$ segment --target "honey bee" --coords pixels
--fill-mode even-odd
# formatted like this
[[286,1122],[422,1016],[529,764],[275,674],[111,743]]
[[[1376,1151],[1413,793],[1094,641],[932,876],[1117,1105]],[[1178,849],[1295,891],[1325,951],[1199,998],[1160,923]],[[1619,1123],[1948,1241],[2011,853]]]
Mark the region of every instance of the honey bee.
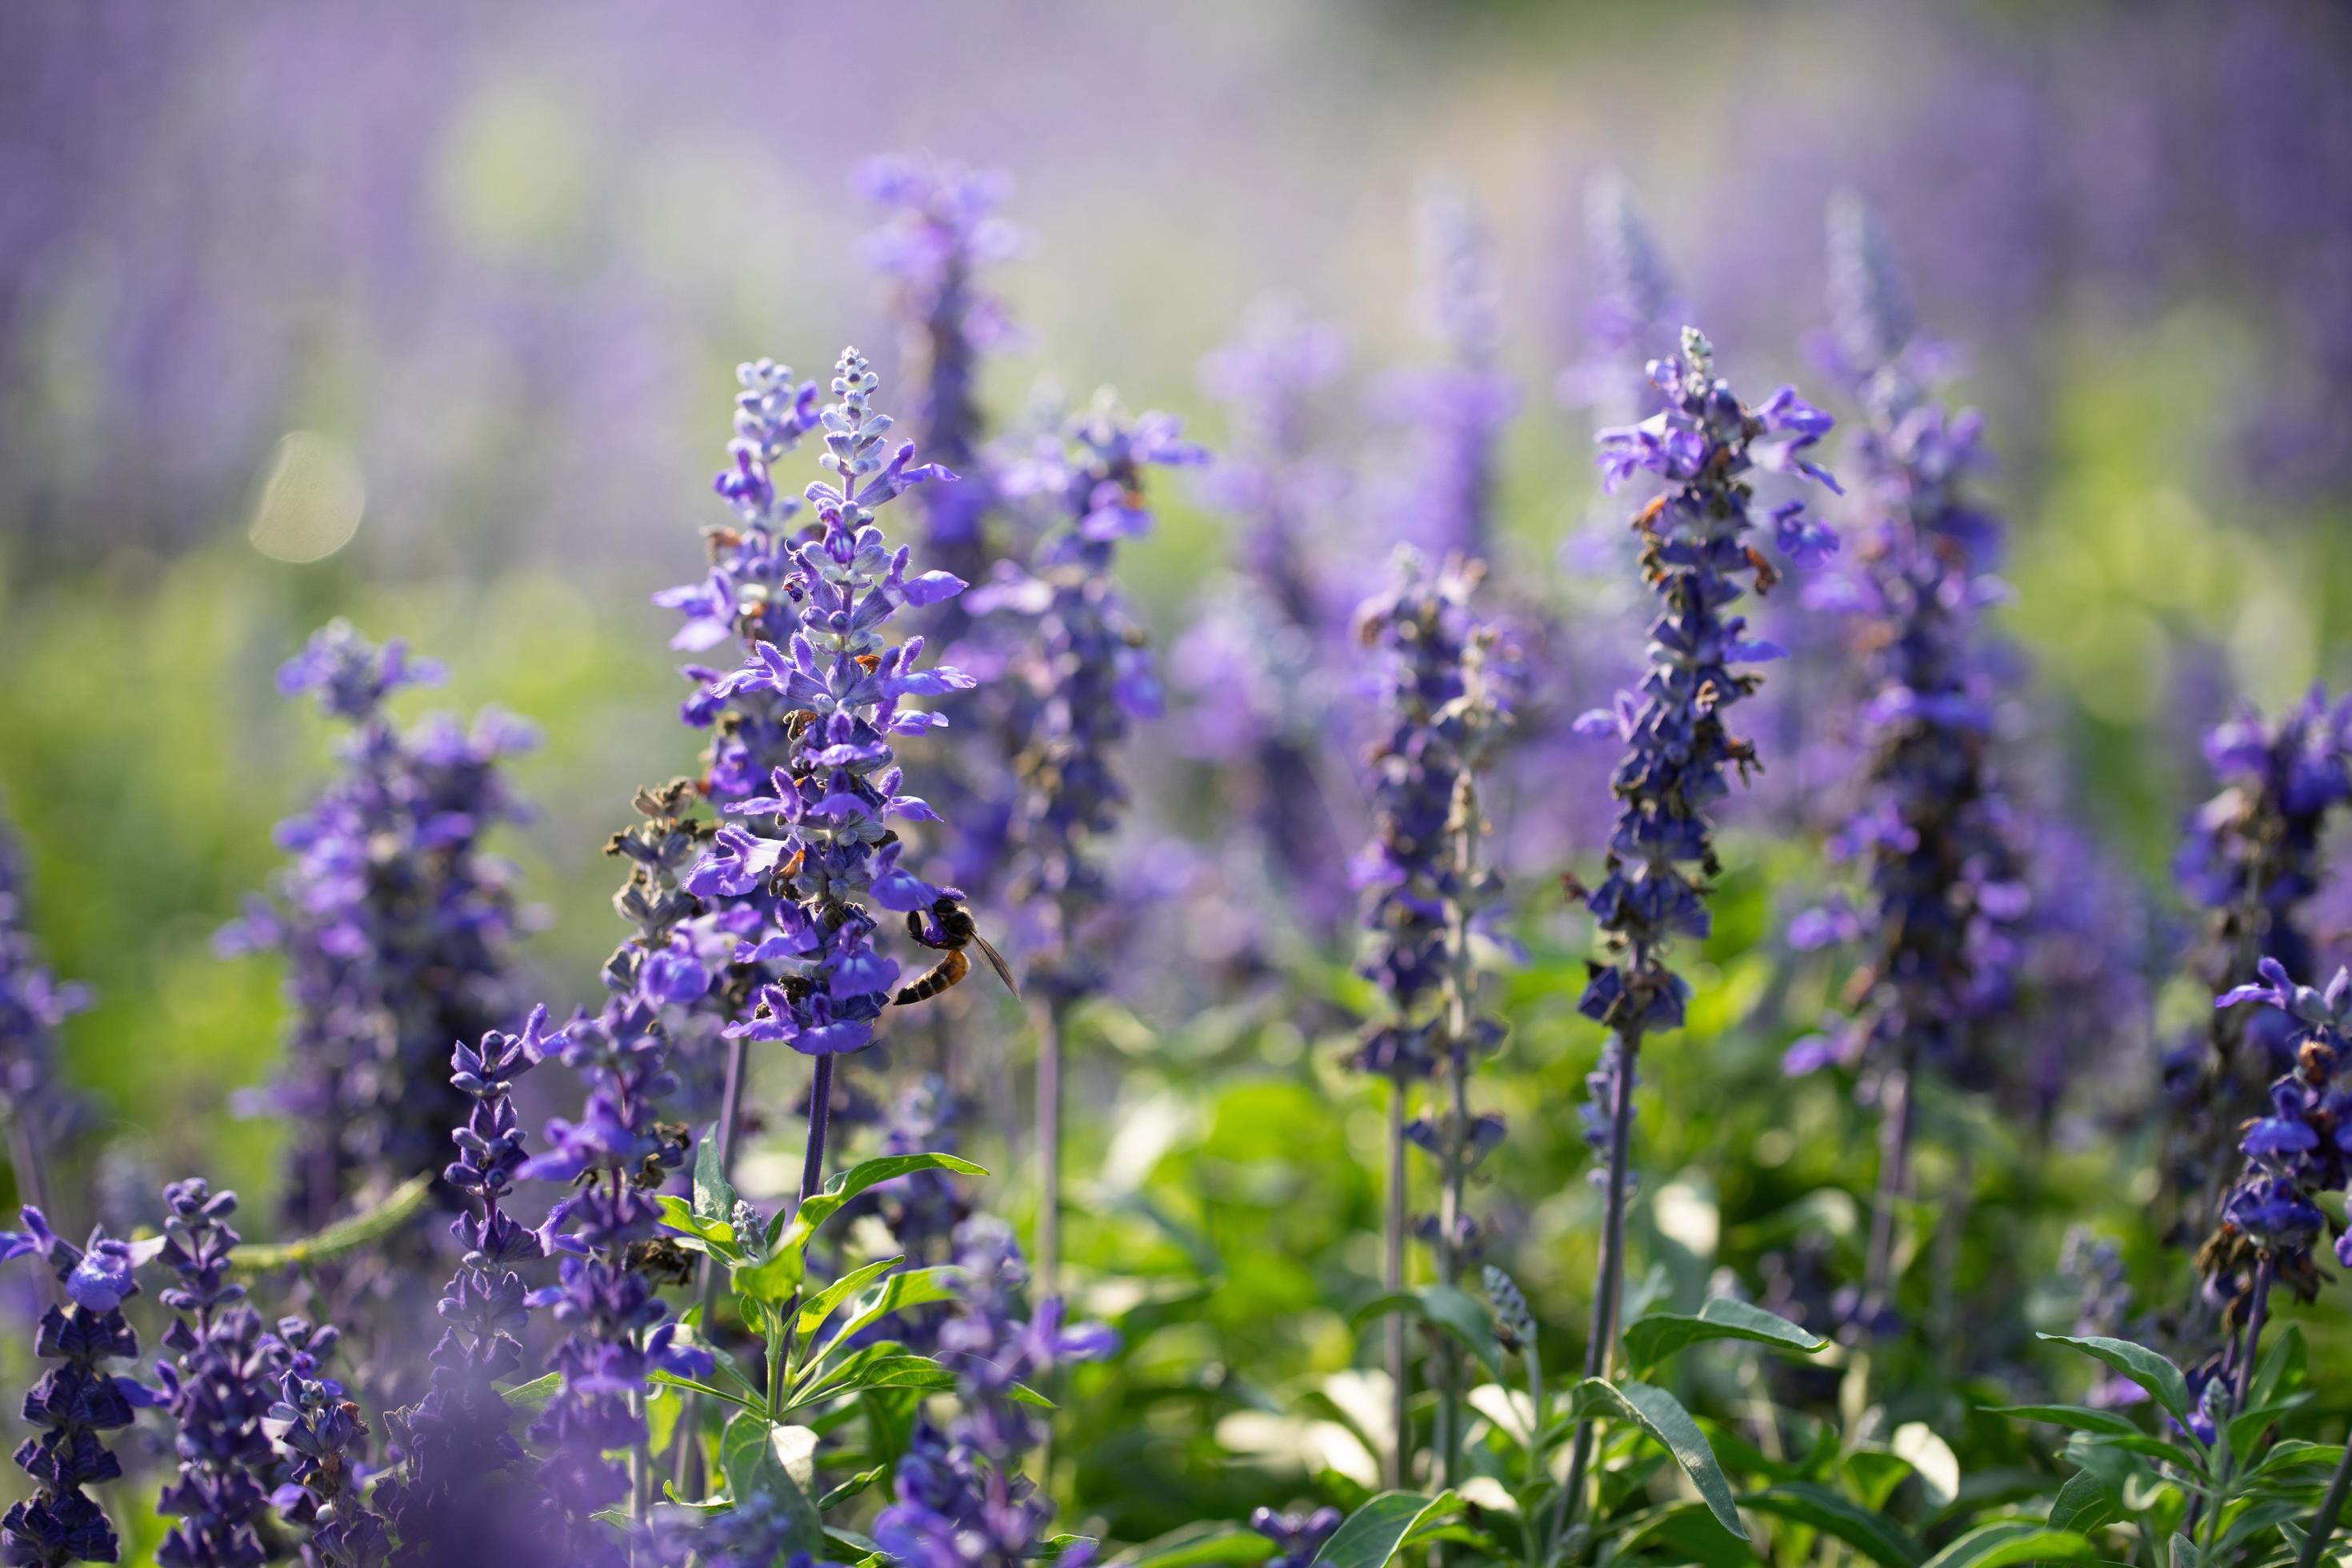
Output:
[[943,897],[936,900],[929,910],[910,911],[906,918],[910,937],[920,945],[942,952],[944,955],[931,969],[896,994],[894,1005],[909,1005],[940,994],[966,979],[971,968],[964,950],[976,945],[997,976],[1017,999],[1019,986],[1008,963],[992,944],[980,935],[970,911],[953,899]]
[[683,1285],[691,1281],[698,1268],[695,1258],[675,1243],[664,1237],[656,1237],[631,1245],[627,1250],[627,1260],[631,1268],[658,1283]]

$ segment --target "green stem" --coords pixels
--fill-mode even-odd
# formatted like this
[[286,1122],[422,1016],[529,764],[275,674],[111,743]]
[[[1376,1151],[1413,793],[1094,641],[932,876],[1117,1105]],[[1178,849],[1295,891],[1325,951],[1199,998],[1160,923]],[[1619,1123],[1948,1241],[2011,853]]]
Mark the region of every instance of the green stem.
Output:
[[1060,1219],[1063,1181],[1062,1138],[1064,1115],[1063,1063],[1063,1018],[1060,1002],[1052,1000],[1040,1009],[1035,1076],[1034,1129],[1038,1164],[1038,1200],[1035,1279],[1040,1298],[1057,1298],[1061,1293],[1060,1268],[1061,1260]]
[[1916,1111],[1916,1086],[1907,1062],[1893,1068],[1887,1077],[1881,1132],[1881,1158],[1865,1263],[1864,1299],[1865,1309],[1874,1312],[1886,1306],[1893,1290],[1896,1212],[1910,1192],[1911,1153]]
[[[1389,1294],[1401,1294],[1404,1289],[1405,1237],[1407,1222],[1406,1089],[1403,1077],[1392,1079],[1387,1131],[1387,1200],[1383,1228],[1383,1288]],[[1408,1485],[1412,1446],[1407,1323],[1402,1313],[1391,1313],[1385,1326],[1387,1362],[1392,1383],[1393,1441],[1389,1458],[1389,1486],[1399,1489]]]
[[[1586,1377],[1605,1377],[1613,1360],[1624,1263],[1624,1221],[1629,1190],[1628,1171],[1633,1084],[1641,1038],[1639,1031],[1622,1030],[1618,1034],[1618,1061],[1613,1079],[1608,1152],[1608,1184],[1601,1251],[1601,1272],[1593,1304],[1585,1366]],[[1588,1417],[1577,1423],[1569,1476],[1556,1505],[1557,1534],[1563,1538],[1576,1518],[1593,1440],[1592,1422]]]
[[[700,1395],[690,1393],[685,1394],[674,1445],[673,1484],[680,1497],[688,1502],[701,1500],[708,1473],[700,1458]],[[720,1173],[731,1180],[733,1157],[747,1067],[747,1041],[740,1037],[729,1041],[720,1115],[713,1133]],[[707,1342],[716,1345],[714,1321],[723,1268],[717,1258],[706,1257],[701,1259],[698,1331]]]

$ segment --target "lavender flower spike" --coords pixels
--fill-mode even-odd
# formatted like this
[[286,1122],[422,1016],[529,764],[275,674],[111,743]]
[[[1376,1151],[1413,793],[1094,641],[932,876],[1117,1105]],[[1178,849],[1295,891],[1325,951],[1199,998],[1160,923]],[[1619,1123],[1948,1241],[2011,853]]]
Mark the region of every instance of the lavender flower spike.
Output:
[[1967,1080],[1993,1078],[1991,1016],[2010,1009],[2018,987],[2009,969],[2032,901],[2015,822],[1991,757],[1993,663],[1981,612],[2006,594],[1996,577],[2001,525],[1970,502],[1966,483],[1986,462],[1976,413],[1947,414],[1926,388],[1942,355],[1918,334],[1888,240],[1869,210],[1849,196],[1830,211],[1832,303],[1841,359],[1867,415],[1855,451],[1867,479],[1859,499],[1859,542],[1845,571],[1809,584],[1805,602],[1854,617],[1854,656],[1869,681],[1861,720],[1868,749],[1863,794],[1832,848],[1867,863],[1870,888],[1859,1015],[1831,1042],[1802,1040],[1789,1056],[1792,1071],[1836,1059],[1876,1075],[1883,1114],[1881,1166],[1860,1310],[1874,1320],[1888,1309],[1897,1205],[1908,1196],[1917,1077],[1927,1070]]
[[1038,545],[1031,574],[1006,564],[972,602],[975,615],[1002,607],[1036,619],[1035,636],[1021,670],[1034,710],[1030,743],[1014,763],[1022,785],[1012,828],[1015,868],[1011,887],[1032,938],[1034,983],[1042,994],[1035,1098],[1040,1204],[1036,1249],[1040,1277],[1049,1297],[1059,1286],[1062,1018],[1070,1002],[1099,987],[1102,973],[1085,955],[1085,929],[1109,903],[1098,849],[1127,802],[1115,759],[1135,719],[1158,715],[1163,696],[1141,633],[1128,613],[1114,571],[1117,543],[1147,531],[1154,521],[1142,489],[1148,468],[1205,463],[1206,451],[1181,437],[1181,421],[1156,412],[1130,420],[1107,388],[1086,414],[1040,440],[1032,457],[1005,472],[1006,493],[1037,498],[1051,507],[1052,530]]
[[[1662,605],[1646,649],[1651,669],[1641,689],[1577,721],[1580,732],[1618,734],[1628,748],[1612,780],[1620,810],[1601,883],[1584,895],[1606,944],[1578,1005],[1615,1036],[1601,1268],[1586,1360],[1586,1375],[1604,1375],[1613,1352],[1624,1260],[1623,1224],[1633,1089],[1643,1038],[1683,1024],[1688,986],[1665,961],[1677,938],[1704,939],[1711,927],[1706,900],[1718,868],[1708,808],[1729,793],[1731,771],[1744,777],[1759,763],[1752,745],[1727,728],[1727,713],[1761,683],[1743,668],[1780,656],[1778,646],[1749,637],[1744,616],[1726,614],[1751,587],[1762,594],[1779,576],[1747,538],[1757,524],[1751,475],[1759,470],[1798,475],[1836,488],[1829,474],[1807,457],[1833,422],[1785,386],[1750,410],[1714,374],[1712,347],[1698,331],[1685,327],[1680,357],[1654,363],[1651,374],[1667,406],[1639,425],[1601,432],[1601,465],[1609,488],[1646,471],[1665,488],[1636,514],[1644,578]],[[1832,534],[1801,521],[1801,503],[1790,501],[1771,513],[1781,549],[1804,556],[1834,542]],[[1561,1508],[1577,1508],[1591,1427],[1580,1423]]]
[[1256,849],[1281,870],[1279,902],[1310,937],[1327,942],[1354,909],[1322,743],[1333,700],[1349,665],[1342,576],[1323,555],[1349,485],[1346,469],[1321,446],[1318,405],[1346,364],[1346,342],[1335,328],[1306,318],[1284,301],[1269,299],[1252,306],[1239,338],[1203,360],[1201,381],[1211,395],[1230,406],[1230,447],[1201,480],[1202,494],[1239,525],[1234,570],[1216,583],[1171,654],[1171,677],[1186,700],[1188,749],[1224,767],[1261,841]]
[[1496,447],[1517,403],[1516,391],[1496,368],[1502,339],[1490,236],[1466,190],[1444,183],[1424,195],[1418,213],[1424,286],[1421,304],[1426,331],[1444,352],[1444,363],[1391,376],[1381,390],[1380,402],[1390,419],[1410,431],[1413,446],[1409,480],[1395,498],[1395,534],[1438,559],[1454,553],[1482,559],[1491,553]]
[[[1356,867],[1370,941],[1361,973],[1381,985],[1389,1013],[1368,1028],[1354,1060],[1358,1068],[1391,1078],[1383,1280],[1389,1290],[1402,1289],[1407,1142],[1417,1145],[1438,1161],[1441,1210],[1422,1227],[1434,1246],[1441,1281],[1451,1285],[1477,1245],[1477,1226],[1463,1207],[1467,1176],[1504,1133],[1500,1118],[1471,1112],[1469,1077],[1502,1037],[1501,1027],[1475,1016],[1472,932],[1499,901],[1500,880],[1476,864],[1485,825],[1478,803],[1478,784],[1511,718],[1486,675],[1496,633],[1475,617],[1469,601],[1484,568],[1455,562],[1435,570],[1408,547],[1400,550],[1395,587],[1364,605],[1359,621],[1360,638],[1386,653],[1385,731],[1370,753],[1375,837]],[[1402,1322],[1391,1321],[1387,1346],[1400,1434],[1391,1479],[1405,1479],[1407,1368]],[[1448,1090],[1443,1109],[1407,1123],[1405,1104],[1411,1080],[1442,1073]],[[1453,1363],[1448,1360],[1442,1403],[1441,1456],[1450,1468],[1457,1442]]]
[[[2282,1283],[2305,1303],[2315,1300],[2324,1279],[2312,1252],[2329,1226],[2318,1198],[2352,1187],[2352,1083],[2346,1075],[2352,1029],[2352,973],[2340,968],[2324,991],[2295,984],[2276,959],[2261,959],[2259,981],[2231,989],[2216,1000],[2218,1009],[2259,1000],[2285,1017],[2296,1038],[2293,1067],[2271,1086],[2268,1113],[2245,1123],[2240,1147],[2245,1164],[2223,1202],[2219,1227],[2198,1258],[2207,1277],[2237,1276],[2228,1289],[2235,1337],[2225,1366],[2233,1373],[2231,1410],[2241,1408],[2258,1354],[2271,1287]],[[2336,1241],[2336,1260],[2352,1268],[2352,1236]]]
[[1181,421],[1159,412],[1130,418],[1107,388],[1087,412],[1038,440],[1028,458],[1008,467],[1003,481],[1009,495],[1037,498],[1048,510],[1051,531],[1039,543],[1030,571],[1005,564],[971,600],[976,615],[1003,609],[1035,620],[1036,640],[1018,671],[1037,708],[1031,747],[1015,762],[1024,790],[1013,830],[1017,867],[1013,891],[1036,927],[1034,982],[1050,995],[1076,998],[1099,987],[1101,974],[1082,957],[1079,927],[1104,901],[1106,885],[1098,850],[1128,801],[1116,760],[1135,720],[1158,716],[1163,701],[1160,680],[1115,577],[1117,545],[1150,531],[1154,521],[1143,487],[1150,467],[1202,465],[1207,452],[1181,437]]
[[1656,241],[1624,180],[1612,170],[1601,170],[1588,180],[1583,203],[1585,250],[1591,271],[1584,358],[1563,373],[1555,385],[1559,401],[1567,407],[1590,410],[1602,420],[1632,420],[1655,411],[1660,394],[1642,373],[1642,365],[1674,343],[1678,293]]
[[[1117,1336],[1099,1324],[1065,1325],[1058,1300],[1045,1300],[1025,1319],[1021,1315],[1027,1272],[1009,1230],[1000,1220],[983,1215],[966,1222],[957,1232],[960,1314],[940,1329],[938,1358],[956,1373],[959,1411],[943,1432],[923,1420],[896,1472],[896,1500],[877,1519],[874,1534],[885,1554],[906,1568],[1018,1568],[1041,1552],[1054,1506],[1023,1472],[1024,1461],[1046,1436],[1043,1416],[1015,1394],[1019,1385],[1043,1383],[1064,1363],[1097,1359],[1116,1349]],[[1066,1547],[1056,1560],[1066,1568],[1082,1568],[1093,1559],[1091,1546]]]
[[[2204,752],[2223,788],[2190,816],[2174,870],[2182,888],[2208,913],[2197,968],[2215,994],[2229,994],[2253,982],[2265,957],[2292,973],[2308,973],[2317,962],[2305,909],[2326,877],[2322,843],[2329,824],[2352,799],[2352,698],[2338,702],[2315,687],[2302,702],[2270,721],[2248,707],[2207,735]],[[2264,1100],[2263,1084],[2294,1063],[2296,1033],[2284,1014],[2216,1009],[2201,1034],[2167,1056],[2166,1080],[2174,1112],[2166,1141],[2167,1174],[2179,1208],[2174,1237],[2184,1245],[2203,1240],[2216,1225],[2235,1163],[2237,1131],[2243,1113]]]
[[273,1396],[263,1344],[265,1328],[257,1312],[245,1301],[246,1289],[226,1279],[230,1256],[239,1238],[226,1219],[237,1207],[234,1193],[213,1194],[201,1179],[191,1179],[166,1187],[166,1237],[161,1258],[180,1278],[161,1298],[179,1314],[163,1339],[180,1359],[157,1367],[165,1403],[175,1423],[174,1442],[181,1461],[179,1479],[163,1492],[159,1511],[178,1519],[157,1552],[163,1568],[248,1568],[267,1556],[256,1525],[264,1516],[267,1493],[264,1482],[276,1458],[263,1424]]
[[479,840],[496,825],[524,815],[502,777],[502,760],[531,743],[529,729],[500,714],[485,713],[467,732],[445,717],[404,731],[383,710],[394,691],[439,679],[438,667],[411,658],[397,640],[378,648],[340,620],[322,629],[278,675],[282,691],[312,696],[321,711],[351,727],[340,749],[341,772],[304,814],[279,825],[278,840],[294,858],[277,882],[275,904],[258,900],[218,940],[224,951],[282,950],[295,1022],[274,1107],[303,1131],[290,1157],[289,1208],[294,1224],[315,1229],[348,1202],[372,1197],[440,1163],[447,1128],[465,1114],[441,1068],[452,1038],[474,1038],[509,1016],[508,947],[516,926],[511,868],[485,852]]
[[638,1246],[656,1235],[661,1210],[649,1193],[681,1159],[682,1147],[659,1129],[660,1103],[676,1089],[656,999],[643,991],[643,965],[632,978],[625,965],[611,976],[617,983],[601,1016],[577,1019],[541,1047],[555,1049],[589,1088],[580,1121],[553,1120],[546,1129],[550,1150],[514,1167],[514,1177],[578,1183],[578,1192],[557,1205],[540,1231],[540,1245],[562,1254],[559,1283],[529,1293],[523,1305],[549,1309],[570,1333],[554,1356],[562,1385],[529,1430],[533,1441],[550,1450],[536,1473],[549,1526],[562,1540],[565,1560],[606,1568],[625,1563],[625,1540],[594,1519],[598,1512],[647,1489],[605,1456],[614,1450],[635,1449],[644,1482],[647,1434],[642,1405],[648,1372],[657,1367],[697,1378],[709,1375],[709,1353],[674,1344],[677,1326],[637,1261]]
[[107,1372],[107,1363],[137,1356],[137,1337],[120,1309],[139,1290],[133,1271],[162,1251],[163,1239],[131,1244],[94,1231],[86,1247],[77,1247],[54,1234],[39,1209],[23,1208],[24,1232],[0,1232],[0,1262],[37,1254],[64,1289],[62,1304],[50,1304],[39,1321],[35,1354],[60,1363],[46,1371],[25,1398],[24,1419],[40,1431],[18,1447],[14,1461],[37,1483],[34,1497],[13,1504],[0,1521],[0,1561],[45,1567],[79,1562],[116,1562],[120,1547],[111,1521],[85,1488],[121,1477],[119,1458],[103,1445],[104,1433],[130,1426],[136,1406],[153,1405],[155,1396],[136,1380]]
[[[1013,193],[1011,176],[913,155],[871,159],[856,172],[861,194],[891,214],[886,225],[866,237],[862,249],[870,266],[893,285],[892,313],[899,323],[902,358],[916,390],[911,421],[927,456],[962,475],[963,484],[925,491],[926,557],[968,580],[975,580],[989,560],[982,526],[994,499],[981,461],[982,422],[974,385],[980,355],[1006,345],[1018,335],[1002,300],[978,281],[982,268],[1019,255],[1024,237],[997,212]],[[940,639],[952,647],[963,627],[940,627]]]
[[[367,1426],[341,1383],[325,1376],[319,1363],[334,1342],[331,1329],[306,1336],[303,1345],[284,1344],[279,1398],[269,1407],[264,1427],[287,1461],[288,1477],[270,1500],[280,1511],[310,1526],[306,1560],[323,1568],[378,1568],[387,1562],[392,1542],[385,1521],[368,1506],[362,1492],[369,1436]],[[280,1327],[303,1328],[299,1320]]]
[[449,1227],[464,1255],[437,1307],[446,1328],[433,1352],[432,1386],[420,1402],[386,1418],[405,1469],[379,1485],[377,1499],[400,1537],[399,1563],[430,1564],[499,1547],[527,1561],[530,1486],[525,1454],[511,1430],[520,1416],[497,1386],[521,1368],[524,1352],[518,1337],[528,1320],[526,1281],[518,1268],[543,1256],[539,1236],[505,1210],[525,1160],[524,1137],[512,1099],[513,1082],[541,1062],[549,1046],[543,1008],[535,1009],[520,1035],[488,1032],[477,1048],[460,1044],[453,1052],[451,1082],[473,1102],[468,1117],[452,1134],[459,1153],[443,1174],[468,1205]]
[[922,799],[904,794],[889,740],[946,724],[946,719],[908,701],[971,688],[971,679],[952,668],[919,669],[922,638],[889,645],[882,628],[899,606],[934,605],[962,591],[963,581],[941,571],[908,576],[908,552],[887,550],[875,510],[921,481],[953,477],[931,464],[915,464],[910,442],[885,459],[882,444],[892,420],[871,407],[877,379],[854,348],[844,353],[832,385],[836,400],[823,415],[828,450],[821,461],[839,478],[807,488],[824,532],[797,549],[794,566],[805,602],[787,648],[761,642],[748,663],[713,688],[719,696],[770,691],[798,717],[788,760],[771,773],[772,793],[731,804],[730,813],[778,823],[778,838],[720,842],[688,876],[688,890],[723,892],[792,865],[791,896],[776,902],[767,931],[739,948],[737,961],[774,964],[782,980],[761,988],[754,1015],[735,1031],[755,1040],[780,1040],[819,1058],[863,1049],[894,993],[899,965],[873,946],[878,922],[864,901],[903,915],[929,911],[952,890],[929,886],[899,865],[903,846],[887,820],[937,821]]

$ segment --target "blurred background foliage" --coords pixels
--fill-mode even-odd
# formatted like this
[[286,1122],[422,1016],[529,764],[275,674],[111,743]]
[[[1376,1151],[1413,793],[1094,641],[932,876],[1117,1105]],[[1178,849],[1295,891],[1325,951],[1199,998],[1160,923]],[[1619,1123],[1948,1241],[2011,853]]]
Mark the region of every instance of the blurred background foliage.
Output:
[[[273,1132],[231,1102],[270,1071],[284,1016],[268,962],[215,960],[210,935],[276,863],[270,833],[326,770],[324,727],[274,693],[274,668],[331,615],[446,660],[454,679],[423,705],[510,708],[545,737],[515,772],[538,816],[503,841],[545,923],[528,949],[538,994],[585,1002],[616,928],[602,846],[635,785],[694,765],[656,589],[697,574],[736,360],[770,353],[814,373],[847,340],[891,363],[847,173],[866,153],[912,146],[1013,173],[1030,252],[1001,279],[1028,342],[983,384],[1001,423],[1038,376],[1186,413],[1213,447],[1224,437],[1195,371],[1255,296],[1276,289],[1349,330],[1357,371],[1415,358],[1411,202],[1433,172],[1465,180],[1497,232],[1510,371],[1522,390],[1503,483],[1506,572],[1571,602],[1559,543],[1594,508],[1588,425],[1549,395],[1580,347],[1592,279],[1579,211],[1592,170],[1621,170],[1738,384],[1799,378],[1822,315],[1822,207],[1853,184],[1886,214],[1932,329],[1961,344],[2004,466],[1994,492],[2013,530],[2011,632],[2031,660],[2032,752],[2157,911],[2149,977],[2161,984],[2184,916],[2165,869],[2182,812],[2210,791],[2196,736],[2241,693],[2273,709],[2315,679],[2352,677],[2352,47],[2332,5],[1429,4],[1194,0],[1185,5],[709,5],[24,1],[0,14],[0,792],[29,850],[37,929],[60,973],[93,983],[100,1005],[66,1026],[67,1073],[99,1102],[112,1151],[74,1220],[110,1205],[108,1184],[203,1170],[250,1191],[272,1185]],[[1088,1016],[1073,1255],[1128,1330],[1128,1354],[1076,1381],[1072,1480],[1082,1509],[1127,1539],[1356,1475],[1353,1306],[1377,1278],[1379,1097],[1337,1061],[1357,983],[1325,954],[1272,996],[1145,992]],[[1784,963],[1774,932],[1822,873],[1765,806],[1748,806],[1690,1027],[1645,1056],[1636,1251],[1678,1298],[1811,1235],[1850,1253],[1872,1175],[1870,1120],[1831,1079],[1784,1080],[1778,1059],[1827,983]],[[2080,1049],[2095,1078],[2046,1137],[1962,1103],[1935,1106],[1924,1186],[1969,1206],[1941,1324],[1992,1344],[2073,1321],[2053,1259],[2074,1220],[2116,1235],[2149,1298],[2173,1299],[2185,1274],[2145,1225],[2155,1024],[2125,1017]],[[1571,1010],[1588,941],[1540,867],[1517,868],[1530,961],[1501,984],[1516,1033],[1487,1086],[1514,1128],[1481,1192],[1567,1362],[1590,1289],[1594,1212],[1576,1112],[1600,1038]],[[1165,647],[1224,552],[1224,524],[1179,481],[1125,576]],[[1148,819],[1183,819],[1194,779],[1160,739],[1137,770]],[[1960,1424],[1948,1384],[1924,1378],[1887,1419]],[[993,1062],[1012,1033],[974,998],[966,1048]],[[2340,1373],[2352,1350],[2326,1304],[2300,1317]],[[1995,1472],[2027,1461],[1994,1431],[1968,1458]],[[768,1100],[799,1092],[793,1063],[771,1062]]]

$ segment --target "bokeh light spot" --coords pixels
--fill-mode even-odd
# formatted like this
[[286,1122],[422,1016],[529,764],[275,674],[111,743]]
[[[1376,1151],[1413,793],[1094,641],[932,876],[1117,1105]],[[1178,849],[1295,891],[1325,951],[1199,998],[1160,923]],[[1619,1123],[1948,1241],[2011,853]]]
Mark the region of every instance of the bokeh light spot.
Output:
[[299,563],[325,559],[348,544],[356,533],[365,510],[365,484],[357,460],[347,446],[332,437],[312,431],[293,431],[278,441],[256,498],[247,536],[257,552],[275,560]]

